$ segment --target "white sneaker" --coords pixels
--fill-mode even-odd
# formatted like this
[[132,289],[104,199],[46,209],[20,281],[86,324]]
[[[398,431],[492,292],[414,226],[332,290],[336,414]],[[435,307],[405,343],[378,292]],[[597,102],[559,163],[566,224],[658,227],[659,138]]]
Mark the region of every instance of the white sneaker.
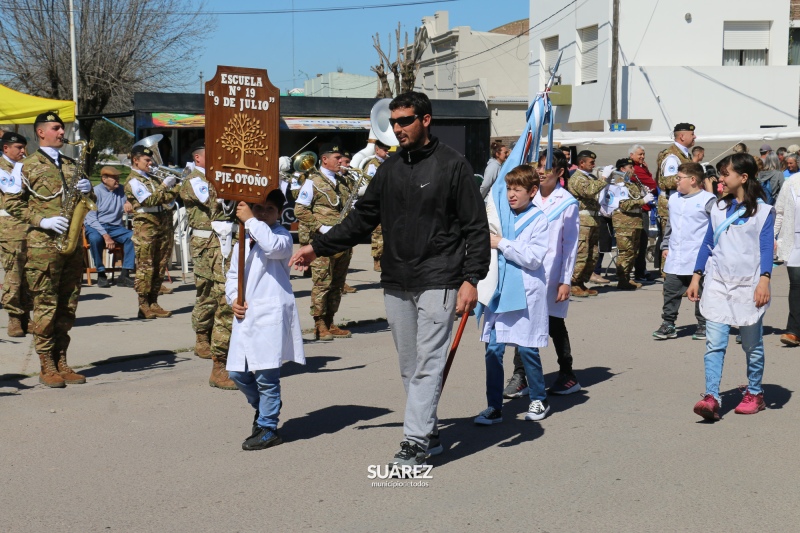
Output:
[[544,419],[550,411],[550,407],[547,400],[535,400],[530,403],[528,411],[524,418],[527,420],[532,420],[536,421]]

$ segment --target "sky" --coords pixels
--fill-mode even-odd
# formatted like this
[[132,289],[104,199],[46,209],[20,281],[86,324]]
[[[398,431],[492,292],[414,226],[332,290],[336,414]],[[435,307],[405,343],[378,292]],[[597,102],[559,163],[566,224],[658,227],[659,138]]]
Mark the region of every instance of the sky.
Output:
[[[217,65],[223,65],[266,69],[272,84],[283,90],[303,86],[304,79],[341,69],[346,73],[374,75],[369,69],[378,62],[378,56],[372,45],[372,36],[379,32],[383,51],[388,52],[389,34],[392,40],[392,60],[395,56],[394,31],[401,22],[401,43],[407,31],[411,41],[415,27],[420,26],[422,16],[431,16],[437,11],[449,11],[449,27],[468,26],[477,31],[488,31],[497,27],[529,16],[529,0],[506,0],[502,2],[482,0],[460,0],[433,2],[427,0],[261,0],[205,0],[204,10],[210,12],[239,12],[294,9],[296,13],[213,15],[215,28],[208,36],[199,55],[194,83],[188,83],[187,90],[200,93],[200,72],[205,82],[214,76]],[[393,7],[333,11],[301,12],[310,9],[326,9],[353,6],[384,6],[388,4]]]

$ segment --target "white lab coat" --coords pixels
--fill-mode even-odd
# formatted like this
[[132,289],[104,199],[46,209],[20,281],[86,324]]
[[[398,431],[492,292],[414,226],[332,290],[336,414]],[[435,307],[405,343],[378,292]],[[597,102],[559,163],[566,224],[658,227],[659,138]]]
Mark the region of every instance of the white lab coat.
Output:
[[[566,301],[555,303],[559,284],[565,284],[570,285],[575,264],[579,233],[579,203],[570,206],[563,211],[553,220],[548,222],[549,241],[547,253],[543,261],[547,283],[547,303],[549,316],[561,318],[566,318],[569,304],[569,297]],[[557,209],[560,204],[573,198],[571,194],[558,184],[545,202],[539,192],[533,199],[533,203],[543,211],[545,216]]]
[[546,303],[546,280],[543,262],[548,250],[549,235],[546,215],[542,214],[535,218],[514,241],[503,238],[498,245],[498,249],[506,259],[521,267],[523,284],[528,308],[497,314],[486,308],[482,338],[482,342],[488,342],[492,327],[496,332],[496,339],[498,343],[527,347],[545,347],[548,343],[549,334],[548,307]]
[[[301,364],[305,364],[302,336],[299,317],[290,281],[288,261],[292,254],[292,239],[288,230],[278,224],[271,227],[251,217],[244,226],[257,245],[250,249],[250,238],[245,238],[245,297],[248,307],[243,320],[234,319],[226,370],[245,372],[245,363],[249,371],[279,368],[284,361],[294,361]],[[238,297],[238,278],[240,271],[238,261],[238,247],[242,244],[241,240],[234,248],[225,286],[227,302],[231,305]]]

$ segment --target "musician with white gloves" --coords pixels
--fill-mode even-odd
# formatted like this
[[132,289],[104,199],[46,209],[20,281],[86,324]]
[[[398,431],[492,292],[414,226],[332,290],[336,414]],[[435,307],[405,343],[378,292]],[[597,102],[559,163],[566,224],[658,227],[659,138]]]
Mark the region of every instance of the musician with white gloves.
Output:
[[69,230],[72,213],[62,213],[62,204],[65,199],[85,191],[92,197],[91,186],[74,160],[61,154],[59,150],[65,143],[64,123],[54,111],[37,115],[34,128],[40,148],[21,162],[21,183],[13,184],[13,189],[5,191],[5,209],[10,215],[32,226],[27,233],[28,254],[25,269],[28,286],[33,302],[33,315],[31,323],[35,347],[41,366],[39,381],[46,386],[62,388],[67,384],[85,383],[85,377],[74,372],[67,363],[66,353],[70,343],[69,332],[74,324],[83,270],[83,252],[79,245],[72,254],[64,255],[55,247],[58,237]]
[[[389,146],[379,140],[375,140],[375,154],[364,166],[364,171],[368,177],[370,181],[377,171],[378,167],[389,157]],[[382,228],[379,224],[371,235],[371,251],[374,263],[374,270],[381,273],[381,260],[384,246]],[[359,197],[363,196],[369,181],[358,191]]]
[[134,145],[131,151],[131,171],[125,182],[124,193],[134,209],[133,224],[133,239],[137,266],[135,275],[134,288],[138,296],[138,317],[148,319],[169,317],[172,313],[162,308],[157,302],[163,278],[171,253],[173,234],[171,210],[164,206],[173,202],[177,196],[178,191],[173,188],[177,180],[175,176],[170,175],[160,182],[148,172],[153,164],[153,149],[140,145]]

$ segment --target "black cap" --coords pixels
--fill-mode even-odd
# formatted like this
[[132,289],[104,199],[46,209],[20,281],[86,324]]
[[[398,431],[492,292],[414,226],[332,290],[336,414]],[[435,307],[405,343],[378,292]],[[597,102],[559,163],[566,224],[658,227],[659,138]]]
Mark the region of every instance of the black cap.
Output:
[[338,143],[325,143],[320,146],[319,156],[326,154],[335,153],[343,153],[343,150]]
[[374,144],[384,150],[388,151],[390,148],[391,147],[384,143],[379,140],[376,140]]
[[352,159],[352,156],[350,152],[345,150],[345,151],[342,152],[342,156],[348,158]]
[[279,189],[273,189],[267,196],[265,202],[270,202],[277,206],[279,210],[282,210],[286,200],[284,193]]
[[43,123],[52,122],[56,122],[60,123],[63,128],[64,123],[55,111],[47,111],[49,112],[42,113],[37,116],[34,123],[36,124]]
[[153,150],[149,148],[142,145],[137,145],[132,147],[131,152],[131,157],[136,156],[143,155],[151,157],[153,156]]
[[623,167],[626,166],[630,165],[634,165],[634,163],[632,159],[628,158],[623,158],[616,161],[616,169],[619,170]]
[[205,148],[205,142],[204,138],[201,138],[192,143],[192,144],[190,148],[190,153],[194,154],[196,152],[200,150],[204,150]]
[[596,154],[593,152],[589,150],[583,150],[577,154],[577,157],[580,158],[586,157],[596,159]]
[[686,131],[693,131],[695,130],[695,126],[693,124],[687,123],[679,123],[675,125],[673,132]]
[[15,144],[19,143],[20,144],[27,145],[27,139],[23,136],[17,133],[11,132],[7,132],[3,134],[2,139],[0,139],[0,144]]

